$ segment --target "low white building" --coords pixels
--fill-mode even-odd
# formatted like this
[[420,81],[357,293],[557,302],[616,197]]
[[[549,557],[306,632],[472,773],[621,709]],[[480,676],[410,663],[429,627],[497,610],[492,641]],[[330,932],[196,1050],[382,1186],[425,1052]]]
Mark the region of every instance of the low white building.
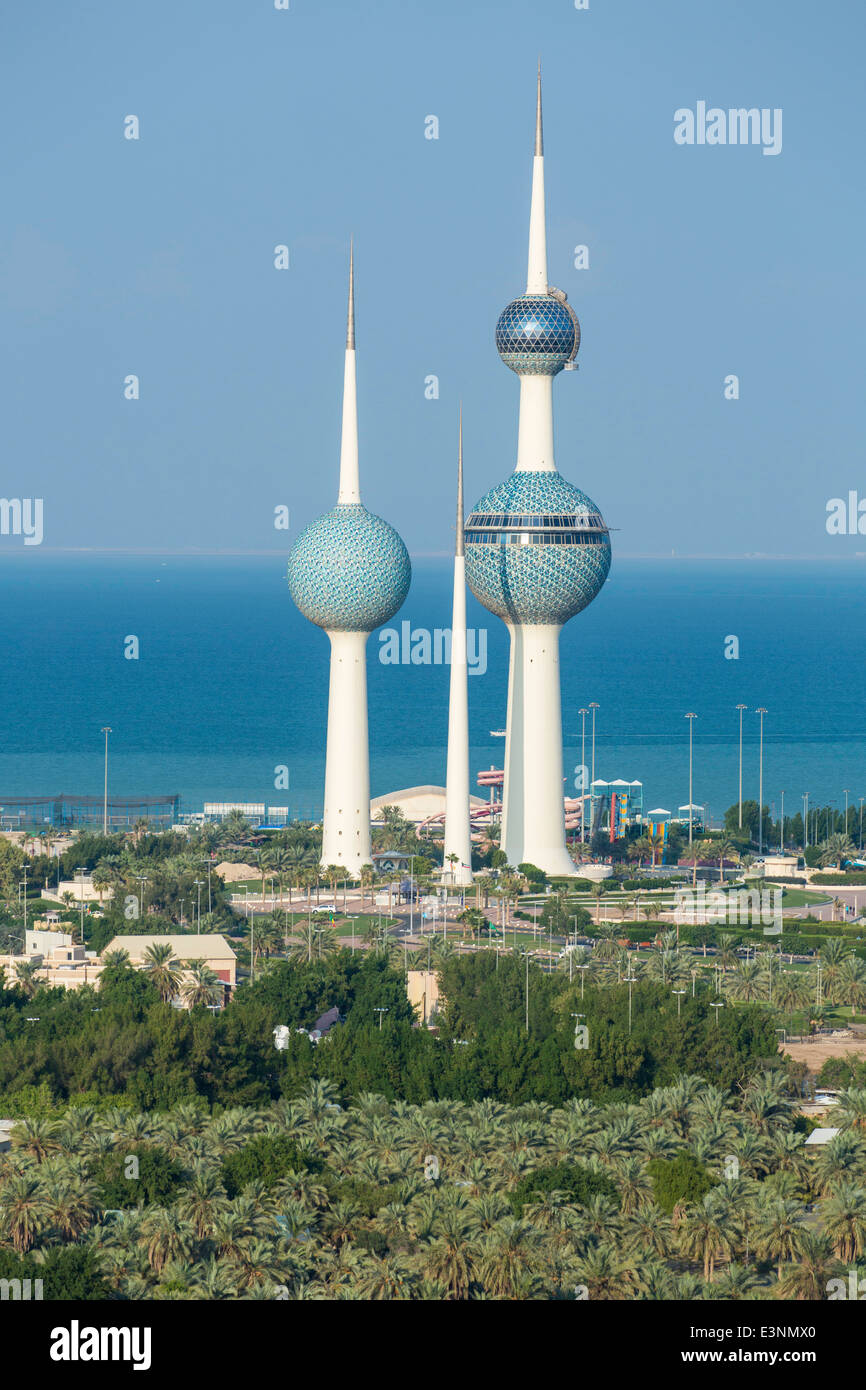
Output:
[[763,877],[769,879],[791,879],[803,875],[798,869],[798,856],[778,855],[766,856],[759,866]]

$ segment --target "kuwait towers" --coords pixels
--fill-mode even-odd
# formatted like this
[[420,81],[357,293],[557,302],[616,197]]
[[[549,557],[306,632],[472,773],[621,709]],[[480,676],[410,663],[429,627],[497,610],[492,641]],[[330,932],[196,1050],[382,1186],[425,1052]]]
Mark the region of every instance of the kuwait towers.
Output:
[[505,307],[496,327],[496,346],[503,361],[521,379],[516,471],[485,495],[469,515],[465,530],[467,582],[480,602],[504,621],[511,635],[501,844],[509,863],[531,862],[548,874],[569,875],[576,872],[565,843],[559,637],[562,625],[592,602],[606,581],[611,559],[608,529],[591,498],[561,478],[554,460],[552,397],[553,378],[564,368],[573,368],[580,341],[580,327],[564,293],[548,286],[547,271],[540,75],[539,71],[526,293]]
[[340,475],[337,506],[307,527],[293,546],[288,563],[288,587],[297,606],[309,620],[327,632],[331,648],[322,854],[321,865],[342,865],[355,877],[371,859],[369,764],[366,665],[366,643],[371,632],[394,616],[407,596],[411,575],[409,556],[401,538],[390,525],[364,508],[360,496],[357,416],[353,259],[350,255],[348,326],[345,356]]
[[467,647],[463,486],[462,419],[461,411],[458,446],[458,492],[450,656],[450,683],[443,866],[443,881],[464,887],[472,884],[471,851]]

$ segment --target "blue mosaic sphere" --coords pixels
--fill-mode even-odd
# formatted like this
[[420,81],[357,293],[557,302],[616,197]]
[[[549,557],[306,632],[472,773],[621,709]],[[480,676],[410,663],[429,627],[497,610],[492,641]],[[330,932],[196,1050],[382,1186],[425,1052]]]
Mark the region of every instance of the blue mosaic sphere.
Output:
[[466,576],[472,592],[483,606],[507,622],[530,624],[562,624],[589,605],[602,588],[610,569],[611,550],[608,530],[599,511],[587,495],[563,479],[558,472],[519,471],[488,492],[473,509],[465,523]]
[[551,295],[527,295],[512,301],[500,315],[495,332],[496,347],[504,363],[519,375],[556,375],[576,356],[580,342],[580,327],[576,316],[567,304]]
[[310,524],[300,535],[289,556],[287,579],[292,597],[303,615],[325,630],[370,632],[392,618],[406,599],[411,579],[411,563],[404,543],[394,528],[360,504],[337,506]]

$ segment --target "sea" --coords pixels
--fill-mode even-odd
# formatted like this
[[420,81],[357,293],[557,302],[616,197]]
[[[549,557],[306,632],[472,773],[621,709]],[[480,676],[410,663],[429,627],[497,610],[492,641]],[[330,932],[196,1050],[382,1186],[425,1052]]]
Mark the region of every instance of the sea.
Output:
[[[179,794],[183,811],[200,811],[205,801],[265,803],[306,819],[322,814],[329,641],[296,610],[287,591],[285,556],[62,553],[20,549],[0,552],[2,615],[0,622],[0,799],[51,794],[103,795],[103,726],[110,726],[110,793],[132,797]],[[866,783],[866,560],[615,559],[609,580],[592,606],[566,624],[561,640],[565,792],[577,790],[581,765],[591,767],[590,721],[582,758],[580,709],[596,702],[595,776],[643,783],[643,808],[674,810],[689,800],[689,712],[694,712],[693,798],[716,824],[738,791],[738,704],[743,703],[743,796],[758,798],[760,707],[764,707],[764,801],[778,814],[783,790],[787,815],[802,809],[802,798],[843,808],[847,788],[853,824]],[[452,564],[447,557],[418,557],[405,607],[367,643],[372,796],[445,780],[449,670],[440,633],[450,625]],[[469,597],[475,673],[469,677],[471,774],[503,764],[508,651],[506,628]]]

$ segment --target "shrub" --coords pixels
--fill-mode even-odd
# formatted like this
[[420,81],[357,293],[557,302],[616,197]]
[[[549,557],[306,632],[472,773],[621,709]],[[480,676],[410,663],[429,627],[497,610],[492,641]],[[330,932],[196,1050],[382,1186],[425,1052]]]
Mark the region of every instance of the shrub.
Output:
[[222,1163],[222,1181],[230,1198],[235,1198],[250,1182],[259,1181],[267,1188],[273,1187],[289,1170],[321,1172],[324,1165],[311,1154],[301,1148],[287,1136],[272,1136],[259,1136],[239,1151],[228,1156]]
[[648,1171],[653,1183],[654,1196],[657,1203],[669,1215],[680,1202],[699,1202],[716,1184],[691,1151],[685,1150],[672,1159],[654,1159],[648,1165]]
[[[127,1153],[115,1153],[103,1160],[94,1176],[100,1186],[103,1209],[122,1209],[153,1204],[163,1205],[172,1199],[183,1180],[183,1170],[164,1150],[139,1145],[130,1147]],[[137,1161],[138,1177],[127,1176],[127,1160],[134,1157]]]
[[522,1218],[524,1205],[531,1205],[544,1195],[555,1190],[564,1191],[572,1205],[585,1206],[592,1196],[599,1195],[606,1197],[618,1208],[619,1200],[616,1186],[607,1175],[591,1171],[582,1166],[566,1162],[534,1170],[522,1177],[507,1197],[516,1219]]

